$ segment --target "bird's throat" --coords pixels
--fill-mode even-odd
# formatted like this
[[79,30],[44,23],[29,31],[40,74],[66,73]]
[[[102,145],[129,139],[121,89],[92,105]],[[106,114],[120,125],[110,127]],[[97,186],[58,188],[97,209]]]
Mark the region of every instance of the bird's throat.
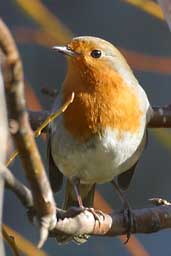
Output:
[[89,79],[84,79],[79,75],[72,77],[68,76],[65,81],[63,87],[64,102],[73,91],[75,92],[75,97],[73,102],[64,113],[64,126],[72,136],[80,142],[84,142],[90,139],[94,135],[99,134],[103,134],[103,131],[107,128],[116,129],[120,132],[128,132],[135,133],[140,128],[142,112],[141,112],[138,98],[132,88],[127,85],[117,73],[112,72],[96,74],[93,71],[93,77],[89,76]]

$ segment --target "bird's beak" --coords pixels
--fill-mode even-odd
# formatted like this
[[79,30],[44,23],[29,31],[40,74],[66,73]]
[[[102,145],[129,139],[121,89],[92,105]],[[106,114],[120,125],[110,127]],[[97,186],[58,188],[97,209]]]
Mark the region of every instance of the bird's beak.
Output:
[[68,56],[74,57],[78,55],[79,54],[70,49],[66,46],[53,46],[52,49],[53,49]]

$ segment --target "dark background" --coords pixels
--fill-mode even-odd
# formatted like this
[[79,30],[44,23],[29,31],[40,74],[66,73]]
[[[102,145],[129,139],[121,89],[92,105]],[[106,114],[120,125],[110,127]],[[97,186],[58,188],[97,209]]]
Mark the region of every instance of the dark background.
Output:
[[[70,1],[64,0],[52,1],[42,1],[48,8],[55,15],[72,31],[74,35],[91,35],[101,37],[111,42],[121,48],[138,52],[146,55],[170,57],[171,53],[171,35],[169,29],[165,23],[122,1],[116,0],[94,0],[80,1],[76,0]],[[169,200],[171,191],[170,183],[171,179],[171,149],[170,130],[158,132],[150,131],[148,145],[137,168],[136,174],[129,190],[127,196],[133,208],[140,208],[150,206],[148,199],[152,197],[163,197]],[[51,100],[40,92],[42,87],[59,88],[65,76],[65,61],[63,57],[54,53],[48,48],[32,43],[20,43],[18,45],[24,65],[25,77],[29,82],[43,107],[47,109],[51,107]],[[51,255],[115,255],[132,255],[118,238],[101,238],[91,238],[86,244],[79,246],[72,243],[64,246],[58,245],[54,239],[49,239],[43,248]],[[171,102],[171,89],[170,82],[171,78],[169,73],[144,71],[139,69],[138,71],[134,68],[135,74],[146,91],[152,105],[165,105]],[[38,238],[38,234],[35,228],[28,222],[25,210],[21,205],[17,198],[10,192],[5,192],[4,222],[17,231],[23,234],[28,239],[36,243]],[[17,27],[33,28],[39,30],[40,28],[24,11],[20,9],[16,2],[11,0],[0,1],[0,14],[14,35]],[[171,255],[170,239],[171,231],[164,230],[157,233],[145,235],[137,235],[137,237],[150,255]],[[112,208],[120,207],[119,201],[110,184],[98,186],[98,189]],[[11,166],[12,171],[20,180],[25,181],[22,169],[18,159]],[[41,139],[37,139],[44,163],[46,164],[46,143]],[[62,198],[59,196],[55,198],[61,202]],[[138,63],[142,59],[136,59]],[[8,255],[12,254],[8,249]]]

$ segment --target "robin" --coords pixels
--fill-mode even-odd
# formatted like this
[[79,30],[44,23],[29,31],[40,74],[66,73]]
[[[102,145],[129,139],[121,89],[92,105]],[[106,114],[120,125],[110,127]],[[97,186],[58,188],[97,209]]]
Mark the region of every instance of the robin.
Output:
[[[74,37],[66,46],[54,46],[53,48],[67,57],[68,70],[60,92],[54,103],[53,111],[60,107],[71,95],[74,91],[75,96],[73,102],[61,116],[50,124],[49,129],[48,151],[49,167],[49,176],[51,185],[54,192],[58,191],[62,187],[63,176],[67,177],[64,209],[74,206],[90,209],[96,218],[96,211],[92,210],[95,188],[95,184],[100,184],[108,182],[112,182],[122,197],[121,189],[126,190],[129,185],[137,163],[146,144],[146,128],[152,114],[152,110],[146,94],[135,77],[131,69],[122,55],[117,48],[110,43],[102,39],[89,36]],[[77,242],[83,242],[81,238],[77,237]],[[117,184],[113,179],[117,177]]]

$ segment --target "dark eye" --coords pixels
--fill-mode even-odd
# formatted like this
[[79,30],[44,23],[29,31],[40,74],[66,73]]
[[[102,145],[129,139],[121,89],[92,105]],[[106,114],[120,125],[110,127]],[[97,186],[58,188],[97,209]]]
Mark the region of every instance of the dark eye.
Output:
[[94,50],[91,52],[91,56],[94,58],[99,58],[101,55],[102,54],[100,50]]

